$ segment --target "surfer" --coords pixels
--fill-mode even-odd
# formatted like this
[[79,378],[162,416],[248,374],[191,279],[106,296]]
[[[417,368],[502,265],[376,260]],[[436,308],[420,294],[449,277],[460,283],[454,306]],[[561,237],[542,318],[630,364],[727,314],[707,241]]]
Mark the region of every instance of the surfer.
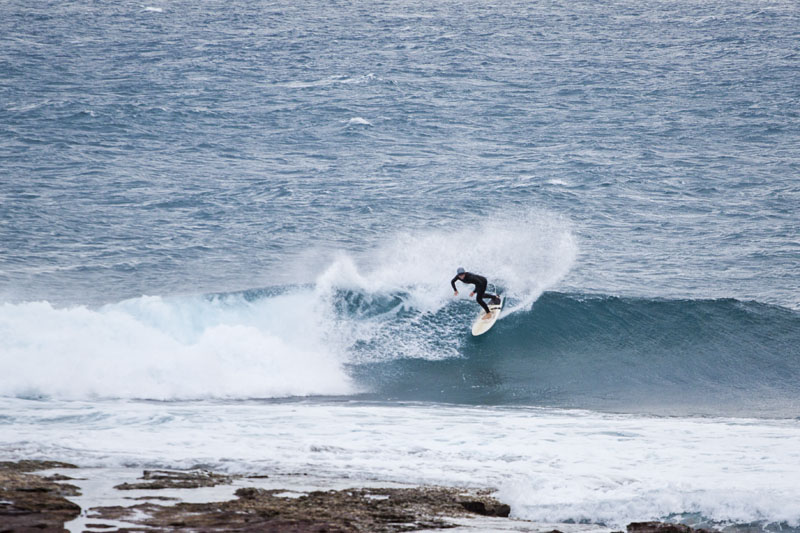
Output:
[[456,276],[451,281],[451,285],[454,291],[455,297],[459,294],[454,283],[458,280],[466,284],[471,284],[475,286],[475,290],[471,292],[470,297],[477,295],[476,300],[486,312],[484,320],[490,319],[492,315],[487,305],[482,298],[489,298],[495,304],[500,303],[499,296],[485,292],[487,287],[487,280],[485,277],[465,271],[464,267],[458,267]]

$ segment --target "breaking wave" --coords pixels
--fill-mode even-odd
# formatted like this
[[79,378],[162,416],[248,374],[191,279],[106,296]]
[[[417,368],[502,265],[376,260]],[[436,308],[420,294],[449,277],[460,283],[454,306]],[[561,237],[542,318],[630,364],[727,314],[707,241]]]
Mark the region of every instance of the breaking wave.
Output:
[[[800,401],[800,313],[784,308],[734,300],[669,300],[544,292],[565,277],[578,253],[575,238],[561,221],[541,214],[496,221],[470,228],[446,228],[392,236],[382,247],[360,255],[335,254],[311,283],[212,295],[172,297],[146,296],[98,307],[56,307],[44,301],[0,304],[0,363],[6,371],[0,377],[0,395],[21,397],[191,399],[347,395],[384,400],[430,401],[473,404],[573,407],[627,412],[640,410],[666,414],[747,413],[769,416],[792,416]],[[456,266],[491,274],[491,279],[508,297],[506,312],[489,335],[473,339],[467,330],[479,307],[465,296],[454,298],[448,282]]]

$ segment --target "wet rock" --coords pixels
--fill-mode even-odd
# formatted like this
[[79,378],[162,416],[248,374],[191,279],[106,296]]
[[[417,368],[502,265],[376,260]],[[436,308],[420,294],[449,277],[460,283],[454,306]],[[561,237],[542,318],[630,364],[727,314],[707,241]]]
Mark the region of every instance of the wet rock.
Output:
[[180,471],[156,470],[144,470],[141,483],[124,483],[113,487],[119,490],[137,490],[178,489],[210,487],[222,484],[230,484],[234,478],[233,476],[228,476],[204,470]]
[[510,506],[498,502],[488,504],[483,501],[472,500],[470,501],[460,501],[461,505],[468,511],[478,514],[486,516],[508,517],[510,513]]
[[76,468],[70,464],[48,461],[0,462],[0,532],[4,533],[29,531],[60,532],[66,531],[63,526],[65,522],[71,520],[79,515],[81,510],[79,506],[65,498],[80,494],[78,488],[72,485],[57,483],[51,479],[45,479],[29,472],[54,468]]
[[64,469],[66,468],[73,469],[78,467],[68,463],[53,461],[27,460],[22,460],[16,462],[0,461],[0,472],[6,471],[21,472],[30,472],[60,468]]
[[449,527],[447,517],[467,516],[472,507],[492,516],[507,516],[508,507],[484,494],[477,494],[455,489],[439,487],[422,487],[398,489],[356,489],[336,491],[316,491],[293,498],[278,496],[285,491],[250,488],[241,488],[236,491],[237,499],[225,502],[197,503],[182,503],[172,506],[160,506],[148,502],[128,508],[119,507],[92,509],[92,516],[98,518],[125,520],[148,528],[153,531],[200,530],[206,532],[234,531],[239,532],[271,531],[310,532],[358,532],[385,533]]
[[714,533],[713,530],[703,529],[695,529],[689,526],[683,524],[659,522],[635,522],[627,525],[627,533]]
[[60,474],[55,474],[42,478],[48,481],[68,481],[77,479],[75,478],[74,478]]

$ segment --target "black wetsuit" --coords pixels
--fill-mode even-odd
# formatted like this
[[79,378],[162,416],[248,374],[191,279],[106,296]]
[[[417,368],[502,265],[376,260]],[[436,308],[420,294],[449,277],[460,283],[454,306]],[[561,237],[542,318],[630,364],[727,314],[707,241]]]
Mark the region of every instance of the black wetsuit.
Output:
[[487,313],[491,313],[487,305],[483,300],[483,298],[489,298],[495,301],[498,297],[495,295],[486,293],[487,283],[487,279],[482,276],[465,271],[463,280],[459,279],[458,275],[451,280],[451,285],[454,291],[457,291],[455,284],[456,281],[461,281],[466,284],[471,284],[475,286],[476,300]]

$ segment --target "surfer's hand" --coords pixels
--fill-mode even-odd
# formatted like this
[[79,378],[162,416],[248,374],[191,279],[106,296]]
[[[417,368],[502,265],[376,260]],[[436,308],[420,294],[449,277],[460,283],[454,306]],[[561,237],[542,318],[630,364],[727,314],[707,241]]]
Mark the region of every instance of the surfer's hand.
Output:
[[459,294],[457,290],[455,291],[454,292],[454,296],[458,296],[458,294]]
[[472,291],[470,295],[470,297],[472,297],[476,294],[475,291]]

